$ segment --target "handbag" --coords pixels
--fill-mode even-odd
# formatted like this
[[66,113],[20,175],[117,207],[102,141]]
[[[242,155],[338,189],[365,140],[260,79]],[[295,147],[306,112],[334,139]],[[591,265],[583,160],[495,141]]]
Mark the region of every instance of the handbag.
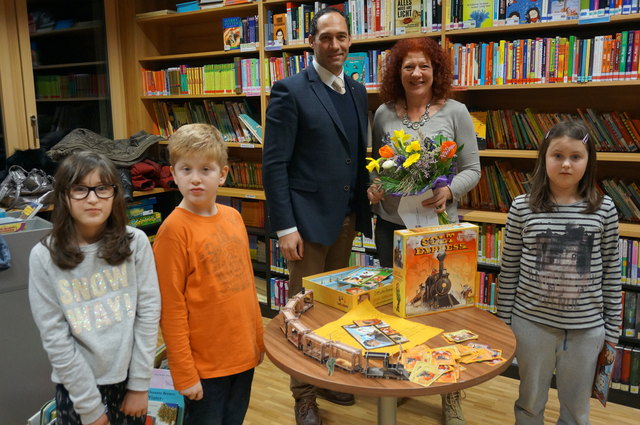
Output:
[[9,209],[21,209],[32,202],[36,202],[46,205],[52,203],[53,187],[54,178],[45,172],[39,169],[35,168],[28,172],[19,165],[14,165],[9,168],[7,177],[0,184],[0,206]]

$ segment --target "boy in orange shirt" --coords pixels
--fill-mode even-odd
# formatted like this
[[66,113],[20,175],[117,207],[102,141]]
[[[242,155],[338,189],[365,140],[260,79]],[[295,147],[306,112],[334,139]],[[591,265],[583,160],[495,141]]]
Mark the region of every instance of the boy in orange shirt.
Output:
[[233,208],[215,203],[218,187],[224,183],[228,172],[226,146],[220,133],[214,126],[203,124],[193,124],[180,127],[170,139],[169,152],[172,174],[184,199],[164,221],[159,230],[153,247],[162,298],[161,330],[167,349],[169,365],[175,387],[185,398],[185,425],[216,424],[241,425],[248,407],[254,368],[262,361],[264,351],[262,323],[249,251],[248,237],[241,215]]

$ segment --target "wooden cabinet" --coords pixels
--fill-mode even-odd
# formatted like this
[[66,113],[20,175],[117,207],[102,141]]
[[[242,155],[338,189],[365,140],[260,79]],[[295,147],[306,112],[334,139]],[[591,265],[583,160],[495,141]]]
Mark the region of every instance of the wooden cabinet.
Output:
[[110,138],[128,138],[124,124],[124,94],[121,75],[120,52],[117,48],[118,31],[116,25],[115,2],[98,0],[84,1],[0,0],[0,105],[2,112],[5,155],[0,154],[0,159],[10,155],[17,149],[31,149],[39,147],[41,139],[56,140],[74,128],[83,127]]

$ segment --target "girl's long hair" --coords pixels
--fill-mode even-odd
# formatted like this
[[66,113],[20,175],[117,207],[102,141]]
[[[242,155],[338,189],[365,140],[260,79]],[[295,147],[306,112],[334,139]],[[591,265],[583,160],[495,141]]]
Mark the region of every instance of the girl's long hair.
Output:
[[532,188],[528,199],[530,209],[534,212],[549,212],[554,210],[555,206],[552,196],[546,166],[546,155],[551,141],[557,138],[565,137],[584,141],[588,155],[588,162],[584,175],[578,184],[578,193],[587,203],[584,213],[590,213],[596,211],[601,205],[603,196],[596,188],[596,172],[597,166],[595,142],[591,138],[584,123],[580,120],[567,120],[558,123],[552,127],[541,143],[531,183]]
[[80,183],[83,178],[95,170],[99,173],[101,184],[116,184],[116,191],[113,198],[112,210],[100,239],[99,257],[105,259],[110,265],[118,265],[127,259],[132,253],[130,245],[133,235],[126,230],[127,218],[125,210],[125,203],[118,173],[113,163],[103,155],[90,151],[71,154],[59,166],[55,176],[54,193],[54,208],[52,216],[53,228],[50,237],[43,240],[44,244],[48,249],[55,264],[62,269],[72,269],[84,260],[84,255],[79,247],[74,220],[71,214],[69,205],[70,201],[69,192],[71,185]]

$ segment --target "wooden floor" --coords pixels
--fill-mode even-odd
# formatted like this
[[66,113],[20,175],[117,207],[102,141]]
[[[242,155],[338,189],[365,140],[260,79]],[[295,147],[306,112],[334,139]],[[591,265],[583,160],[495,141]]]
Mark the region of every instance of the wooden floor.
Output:
[[[244,425],[295,425],[293,410],[294,403],[289,390],[289,377],[265,358],[264,363],[257,368],[253,384],[251,402]],[[513,404],[517,397],[518,381],[510,378],[500,376],[494,379],[465,391],[466,398],[463,402],[464,414],[469,425],[505,425],[514,423]],[[377,398],[358,396],[356,405],[347,407],[339,406],[320,399],[318,401],[324,425],[376,425]],[[398,408],[397,421],[398,425],[414,425],[441,424],[441,402],[439,396],[412,398]],[[635,408],[608,403],[605,409],[598,402],[591,399],[591,425],[638,425],[640,421],[640,404]],[[558,417],[558,402],[555,390],[551,390],[548,404],[545,424],[555,424]]]

